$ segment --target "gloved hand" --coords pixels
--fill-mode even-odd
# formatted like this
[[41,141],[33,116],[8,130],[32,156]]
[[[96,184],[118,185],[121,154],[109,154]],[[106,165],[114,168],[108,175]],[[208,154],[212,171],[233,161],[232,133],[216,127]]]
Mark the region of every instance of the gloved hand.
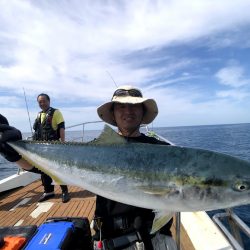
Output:
[[0,124],[0,154],[7,160],[11,162],[15,162],[21,159],[22,158],[13,148],[9,146],[6,142],[11,141],[15,141],[20,140],[22,139],[22,135],[20,131],[15,128],[5,124]]

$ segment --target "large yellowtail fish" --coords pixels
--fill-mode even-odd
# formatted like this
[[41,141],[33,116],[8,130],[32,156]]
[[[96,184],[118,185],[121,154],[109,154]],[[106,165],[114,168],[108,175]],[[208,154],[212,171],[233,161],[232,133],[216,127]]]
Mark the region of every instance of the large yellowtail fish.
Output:
[[156,223],[165,223],[169,218],[169,212],[184,211],[194,211],[211,210],[236,206],[250,203],[250,162],[245,161],[225,154],[199,149],[175,146],[156,145],[139,143],[130,143],[107,126],[97,140],[89,143],[73,143],[20,141],[8,143],[28,161],[35,166],[48,174],[57,181],[71,185],[79,186],[99,195],[113,200],[131,205],[160,211],[156,217]]

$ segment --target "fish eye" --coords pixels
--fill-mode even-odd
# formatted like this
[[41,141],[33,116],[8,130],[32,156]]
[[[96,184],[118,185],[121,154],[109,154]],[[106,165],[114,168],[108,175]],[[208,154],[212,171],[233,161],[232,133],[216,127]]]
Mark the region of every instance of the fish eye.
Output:
[[234,189],[237,191],[242,192],[249,189],[249,187],[247,183],[243,183],[237,182],[236,184],[235,182]]

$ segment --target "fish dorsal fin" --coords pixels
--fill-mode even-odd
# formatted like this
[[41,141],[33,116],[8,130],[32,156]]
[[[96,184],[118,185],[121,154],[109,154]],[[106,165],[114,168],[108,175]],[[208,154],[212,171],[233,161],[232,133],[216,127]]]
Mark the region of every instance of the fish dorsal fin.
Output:
[[123,144],[127,143],[127,141],[115,131],[109,126],[105,124],[104,128],[102,132],[97,139],[92,142],[94,144]]

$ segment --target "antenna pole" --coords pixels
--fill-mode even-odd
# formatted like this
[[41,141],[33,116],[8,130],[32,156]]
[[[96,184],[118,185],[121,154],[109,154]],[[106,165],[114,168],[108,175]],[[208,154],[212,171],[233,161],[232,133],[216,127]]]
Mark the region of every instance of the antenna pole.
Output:
[[23,89],[24,95],[26,106],[27,113],[28,115],[29,121],[31,132],[32,135],[33,133],[32,134],[32,129],[31,122],[29,112],[27,101],[24,87]]

